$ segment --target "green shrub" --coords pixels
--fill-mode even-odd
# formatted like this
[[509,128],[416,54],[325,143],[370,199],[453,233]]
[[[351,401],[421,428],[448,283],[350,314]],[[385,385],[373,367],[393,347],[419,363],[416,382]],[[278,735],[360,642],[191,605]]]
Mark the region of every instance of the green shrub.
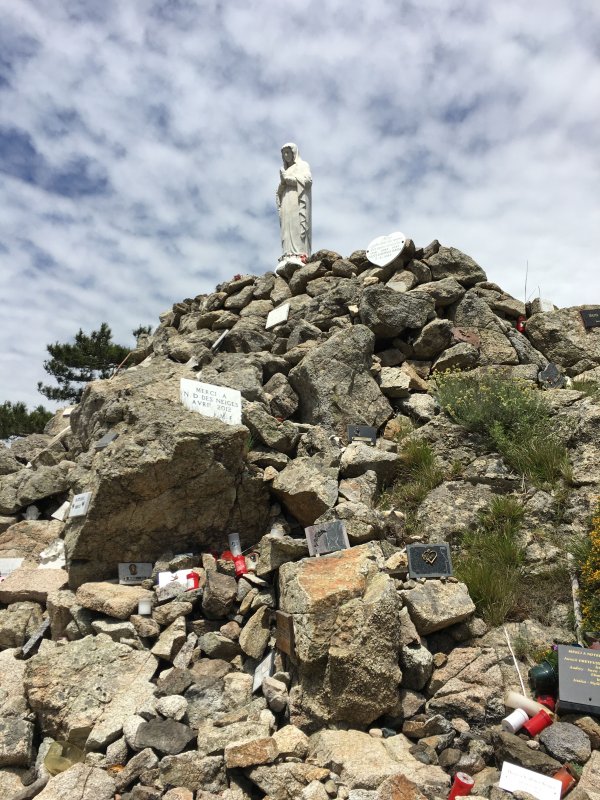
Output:
[[596,510],[592,523],[592,529],[583,554],[580,579],[580,597],[584,628],[589,631],[600,631],[600,504]]
[[424,440],[407,439],[403,442],[400,454],[400,462],[395,482],[383,494],[380,501],[381,506],[385,508],[393,507],[406,512],[414,511],[430,491],[441,483],[444,477],[444,472],[437,460],[431,446]]
[[435,395],[441,406],[453,421],[484,437],[490,447],[494,448],[513,469],[526,476],[537,486],[554,485],[561,478],[568,480],[570,476],[570,467],[566,448],[552,428],[552,412],[541,392],[530,384],[490,373],[481,375],[469,373],[448,372],[436,376]]
[[462,539],[460,556],[456,557],[455,571],[458,578],[466,584],[479,613],[489,625],[496,626],[504,622],[517,606],[521,590],[525,553],[518,536],[524,513],[522,504],[512,496],[499,496],[492,499],[487,508],[480,514],[479,523],[475,531],[467,532]]
[[600,384],[592,380],[584,380],[586,379],[578,380],[576,379],[572,381],[571,389],[580,391],[587,395],[596,401],[600,399]]

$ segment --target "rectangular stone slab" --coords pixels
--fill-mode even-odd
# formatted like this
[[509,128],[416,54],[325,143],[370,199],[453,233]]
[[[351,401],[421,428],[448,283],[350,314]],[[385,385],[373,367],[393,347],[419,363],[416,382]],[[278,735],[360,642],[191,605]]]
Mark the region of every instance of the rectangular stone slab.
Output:
[[281,651],[288,655],[293,656],[295,652],[294,629],[294,620],[292,614],[280,611],[277,611],[275,615],[276,621],[276,647]]
[[558,650],[559,685],[559,712],[571,711],[600,716],[600,650],[559,645]]

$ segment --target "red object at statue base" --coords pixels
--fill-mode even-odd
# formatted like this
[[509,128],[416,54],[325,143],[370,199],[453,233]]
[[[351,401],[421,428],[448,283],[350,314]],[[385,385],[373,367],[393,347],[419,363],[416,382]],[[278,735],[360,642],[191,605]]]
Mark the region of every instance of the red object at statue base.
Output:
[[235,570],[235,574],[238,578],[243,575],[248,573],[245,556],[244,558],[244,555],[234,556],[233,559]]
[[187,590],[193,590],[199,588],[199,576],[195,571],[190,571],[186,576]]
[[465,796],[469,795],[474,785],[474,779],[464,772],[457,772],[454,779],[450,792],[448,796],[448,800],[452,800],[456,797]]
[[517,318],[516,327],[517,331],[524,333],[526,328],[526,317],[521,315]]

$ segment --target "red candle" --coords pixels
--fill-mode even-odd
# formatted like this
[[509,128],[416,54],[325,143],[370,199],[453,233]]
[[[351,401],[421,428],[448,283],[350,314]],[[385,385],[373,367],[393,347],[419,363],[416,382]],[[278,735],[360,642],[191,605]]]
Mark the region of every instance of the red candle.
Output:
[[243,555],[239,555],[233,557],[234,564],[236,577],[239,577],[247,573],[248,571],[245,558]]
[[186,576],[187,590],[193,590],[199,588],[199,576],[195,571],[190,571]]
[[530,719],[523,725],[522,730],[525,730],[532,738],[554,722],[549,712],[545,710],[540,710],[535,716]]
[[474,785],[474,780],[467,774],[463,772],[457,772],[455,776],[454,781],[447,799],[452,800],[456,797],[469,795]]
[[549,710],[554,711],[556,703],[555,699],[552,695],[544,694],[536,696],[536,701],[542,705],[548,708]]
[[561,798],[565,795],[574,787],[577,782],[576,779],[569,770],[569,765],[565,765],[551,776],[555,779],[560,781],[562,786],[561,793]]

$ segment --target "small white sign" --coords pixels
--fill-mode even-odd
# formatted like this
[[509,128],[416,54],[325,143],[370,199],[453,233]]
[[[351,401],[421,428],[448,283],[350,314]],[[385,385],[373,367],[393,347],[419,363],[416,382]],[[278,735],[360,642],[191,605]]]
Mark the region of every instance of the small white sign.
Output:
[[229,424],[241,425],[241,395],[240,391],[224,387],[217,386],[183,378],[180,382],[180,398],[182,403],[188,410],[197,412],[209,417],[218,419]]
[[185,570],[180,570],[173,572],[167,571],[158,573],[158,587],[164,587],[172,583],[176,582],[187,588],[187,575],[190,571],[190,568]]
[[71,505],[69,514],[69,518],[86,515],[91,501],[92,493],[90,492],[86,492],[74,496]]
[[24,560],[23,558],[0,558],[0,581],[9,576],[10,574],[21,566]]
[[405,245],[406,239],[405,235],[400,232],[394,232],[388,235],[378,237],[371,241],[367,248],[366,254],[369,261],[379,267],[383,267],[391,263],[402,251]]
[[253,693],[257,692],[262,686],[263,678],[272,676],[274,669],[275,650],[271,650],[258,665],[255,670],[253,680]]
[[63,522],[67,515],[70,505],[69,501],[64,501],[59,508],[50,516],[53,518]]
[[143,562],[118,563],[118,568],[119,584],[126,585],[134,585],[139,584],[146,579],[151,578],[152,574],[152,563]]
[[265,327],[267,330],[288,320],[290,308],[290,303],[288,302],[274,309],[268,314]]
[[71,407],[68,407],[63,410],[62,415],[64,417],[70,417],[72,412],[75,408],[75,406]]
[[560,800],[562,785],[559,780],[535,772],[504,761],[498,787],[507,791],[524,791],[541,800]]

